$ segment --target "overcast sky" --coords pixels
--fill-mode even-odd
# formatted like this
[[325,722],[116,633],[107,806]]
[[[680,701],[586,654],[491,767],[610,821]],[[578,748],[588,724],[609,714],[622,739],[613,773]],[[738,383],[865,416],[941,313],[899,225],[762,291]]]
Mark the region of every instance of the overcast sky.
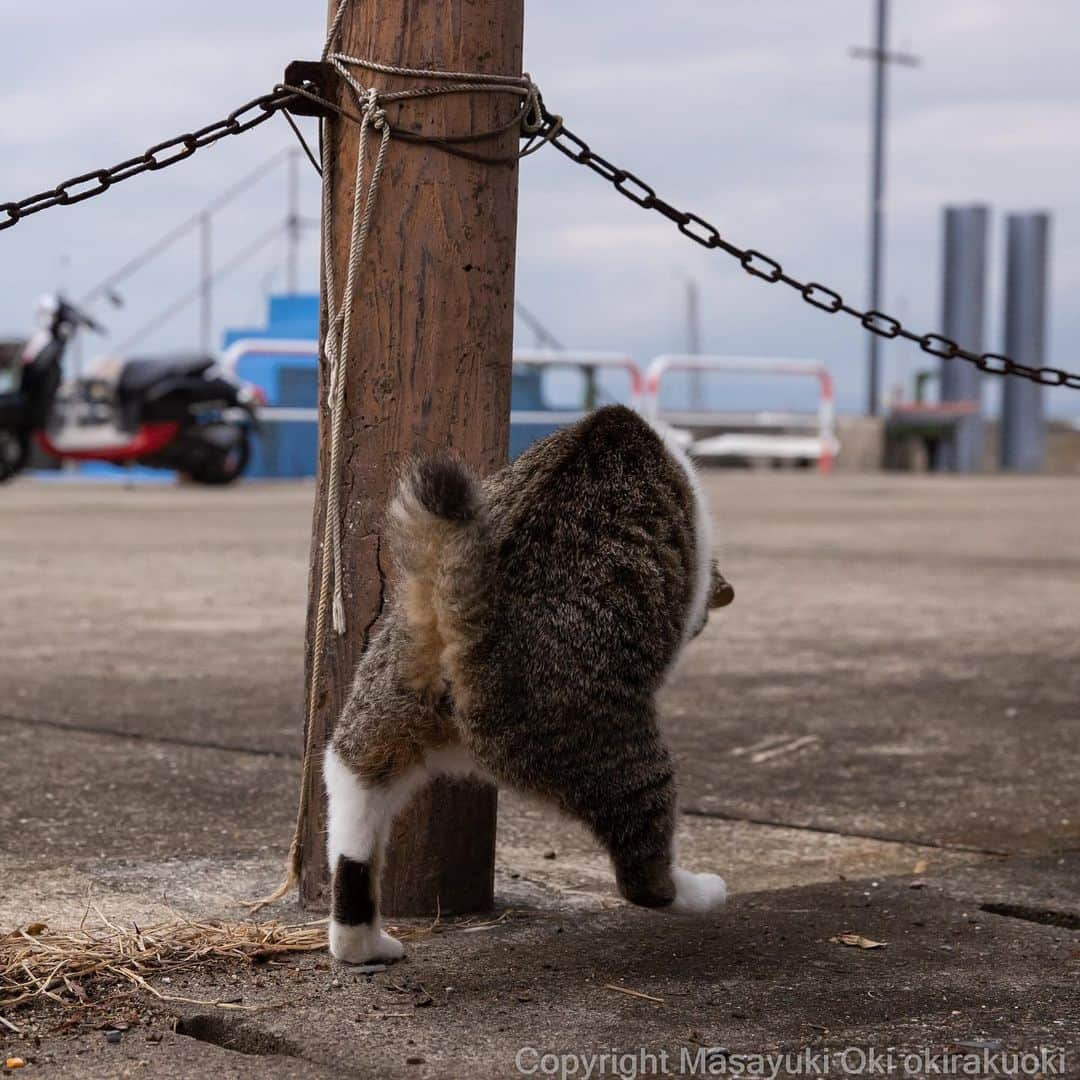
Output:
[[[865,300],[870,70],[848,47],[870,43],[873,0],[671,0],[663,5],[607,0],[532,0],[527,12],[526,63],[552,108],[604,155],[638,172],[670,201],[715,221],[732,240],[776,255],[795,275],[828,283],[859,302]],[[892,45],[923,57],[920,69],[892,68],[885,308],[922,330],[939,328],[942,206],[982,200],[993,207],[987,348],[1001,348],[1001,271],[1005,212],[1035,209],[1052,211],[1050,364],[1080,366],[1080,318],[1072,301],[1080,284],[1080,6],[1073,0],[893,0]],[[0,14],[0,200],[25,196],[70,175],[120,160],[167,136],[207,123],[275,83],[286,60],[318,52],[325,5],[274,0],[192,0],[174,5],[132,0],[56,1]],[[685,348],[684,283],[688,274],[701,282],[705,350],[721,354],[808,357],[826,361],[838,379],[842,406],[862,405],[865,337],[851,321],[816,313],[780,289],[748,277],[724,256],[699,250],[658,217],[641,212],[559,154],[545,151],[522,163],[518,295],[570,347],[627,350],[640,359]],[[39,293],[60,285],[76,297],[148,242],[291,140],[284,123],[275,120],[242,139],[231,139],[162,174],[132,181],[97,200],[41,214],[0,235],[0,335],[24,333]],[[198,279],[195,238],[173,249],[125,289],[126,308],[106,315],[117,342]],[[283,247],[269,249],[216,293],[216,328],[259,322],[266,290],[283,288]],[[219,218],[214,243],[222,261],[285,211],[285,175],[280,170]],[[145,350],[197,345],[197,310],[193,305],[142,345]],[[887,388],[927,361],[908,345],[885,345]],[[1050,402],[1055,412],[1080,416],[1080,394],[1056,391]],[[305,249],[302,284],[317,287],[315,233]],[[305,212],[317,214],[317,177],[304,173]],[[519,325],[518,341],[531,346],[532,334]]]

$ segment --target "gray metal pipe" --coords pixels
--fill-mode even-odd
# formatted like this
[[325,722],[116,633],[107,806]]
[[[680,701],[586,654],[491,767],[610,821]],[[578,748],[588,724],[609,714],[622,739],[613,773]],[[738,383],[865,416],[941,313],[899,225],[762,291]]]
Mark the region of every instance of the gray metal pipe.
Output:
[[[889,14],[888,0],[877,0],[873,111],[873,130],[871,184],[871,224],[869,276],[870,280],[870,310],[879,310],[881,305],[884,230],[883,225],[885,174],[884,166],[887,80],[886,73]],[[880,342],[878,334],[868,334],[867,414],[873,416],[880,412],[880,387],[881,375]]]
[[[989,207],[980,204],[963,207],[947,207],[944,216],[944,265],[942,295],[942,321],[945,335],[971,351],[983,352]],[[940,397],[943,402],[978,402],[981,411],[957,421],[954,441],[942,444],[936,464],[938,471],[973,473],[979,469],[983,452],[984,428],[981,410],[982,371],[962,361],[942,359],[940,363]]]
[[[1029,365],[1044,364],[1047,311],[1046,295],[1050,216],[1045,211],[1010,215],[1007,219],[1007,252],[1004,351],[1007,356]],[[1015,377],[1005,379],[1002,401],[1000,459],[1003,470],[1034,473],[1042,468],[1045,456],[1044,392],[1040,385]]]

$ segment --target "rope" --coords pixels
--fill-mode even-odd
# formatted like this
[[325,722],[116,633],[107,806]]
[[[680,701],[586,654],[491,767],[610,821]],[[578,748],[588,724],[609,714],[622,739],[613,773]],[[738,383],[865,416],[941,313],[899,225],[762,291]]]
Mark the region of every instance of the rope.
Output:
[[[358,123],[359,133],[346,278],[339,305],[332,252],[334,212],[332,189],[333,142],[325,119],[321,130],[322,210],[322,239],[327,310],[324,345],[327,374],[327,408],[329,412],[329,458],[325,486],[325,509],[319,553],[319,578],[306,719],[300,800],[284,880],[272,894],[249,905],[252,912],[287,895],[298,881],[303,854],[303,830],[309,812],[316,756],[312,743],[322,678],[328,625],[337,635],[346,632],[342,559],[341,475],[346,376],[353,306],[389,142],[394,137],[413,142],[426,142],[475,161],[497,163],[516,160],[550,140],[559,128],[544,133],[545,118],[539,91],[529,76],[490,75],[397,67],[332,51],[341,29],[348,0],[341,0],[328,29],[322,55],[354,93],[359,114],[296,87],[297,92],[328,107],[336,115]],[[521,107],[509,122],[482,133],[436,137],[392,129],[383,105],[440,95],[477,92],[511,94],[521,97]],[[503,157],[486,157],[456,145],[497,135],[517,125],[530,140],[522,151]],[[362,84],[351,68],[392,76],[428,80],[432,85],[390,92]],[[380,135],[371,171],[365,182],[368,137],[372,129]]]
[[[528,103],[505,123],[483,131],[436,136],[395,128],[391,137],[400,141],[432,145],[452,155],[483,164],[513,164],[557,139],[564,130],[562,117],[551,114],[544,115],[538,88],[535,101],[540,111],[540,127],[534,131],[532,126],[535,121]],[[524,147],[512,152],[498,155],[488,155],[464,149],[459,144],[487,140],[515,127],[522,129],[528,137]],[[325,110],[359,125],[362,118],[360,114],[318,95],[305,87],[284,83],[277,88],[317,104]]]

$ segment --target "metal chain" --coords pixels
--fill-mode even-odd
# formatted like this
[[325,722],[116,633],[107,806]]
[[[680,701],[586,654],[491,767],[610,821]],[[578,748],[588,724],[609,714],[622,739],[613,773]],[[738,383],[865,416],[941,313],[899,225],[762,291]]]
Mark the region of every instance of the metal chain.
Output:
[[182,134],[151,147],[145,153],[128,159],[109,168],[91,171],[64,181],[54,188],[15,202],[0,203],[0,231],[12,227],[26,217],[57,205],[73,205],[104,193],[114,184],[145,172],[159,171],[187,158],[200,149],[210,145],[224,137],[243,133],[263,123],[284,107],[294,96],[292,91],[278,85],[273,91],[246,102],[223,119],[192,132]]
[[[863,328],[886,339],[902,338],[918,345],[925,353],[944,360],[961,359],[992,375],[1020,377],[1045,386],[1080,389],[1080,374],[1053,367],[1028,365],[996,353],[975,353],[964,348],[957,342],[939,333],[918,334],[904,327],[900,320],[880,311],[859,309],[847,303],[838,292],[818,282],[802,282],[785,271],[780,262],[753,248],[743,248],[723,238],[715,226],[697,214],[679,209],[658,196],[654,188],[634,174],[597,154],[537,99],[543,120],[539,126],[523,126],[523,137],[529,139],[528,153],[547,142],[575,162],[591,169],[637,206],[657,212],[675,224],[683,235],[708,249],[719,249],[737,260],[746,272],[771,284],[780,282],[797,291],[805,302],[829,314],[841,312],[857,320]],[[91,171],[69,179],[51,189],[15,202],[0,203],[0,232],[29,216],[56,205],[73,205],[104,193],[114,184],[140,174],[165,169],[222,138],[251,130],[294,102],[309,98],[328,109],[331,103],[304,89],[280,84],[271,91],[240,106],[222,120],[154,145],[142,154],[105,169]]]
[[546,137],[555,148],[572,160],[587,167],[612,184],[617,191],[642,209],[655,211],[674,223],[683,235],[708,249],[718,249],[735,258],[746,272],[769,283],[780,282],[797,291],[807,303],[829,314],[841,312],[858,320],[863,328],[886,339],[902,338],[917,344],[926,353],[945,360],[959,359],[972,363],[989,374],[1020,377],[1042,385],[1080,389],[1080,374],[1051,367],[1027,365],[1000,354],[971,352],[952,339],[937,333],[918,334],[904,327],[900,320],[879,311],[863,311],[847,303],[839,293],[817,282],[803,282],[785,272],[780,262],[754,249],[740,247],[723,238],[717,228],[699,215],[678,209],[658,196],[653,188],[630,171],[617,166],[593,151],[585,141],[566,128],[561,118],[544,110],[544,133],[554,131]]

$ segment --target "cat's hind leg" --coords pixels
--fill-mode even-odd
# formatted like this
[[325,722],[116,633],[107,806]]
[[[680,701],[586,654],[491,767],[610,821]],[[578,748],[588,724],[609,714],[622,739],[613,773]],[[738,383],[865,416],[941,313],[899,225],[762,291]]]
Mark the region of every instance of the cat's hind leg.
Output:
[[324,759],[324,777],[328,800],[327,854],[333,881],[329,948],[334,957],[353,963],[398,959],[403,953],[402,945],[380,928],[379,891],[384,852],[393,820],[432,774],[426,763],[428,755],[456,741],[448,700],[424,687],[418,688],[408,666],[411,644],[393,607],[358,665],[350,698],[339,717]]
[[673,913],[709,915],[726,901],[726,885],[718,875],[693,873],[675,865],[676,786],[670,756],[658,730],[652,701],[630,701],[607,694],[586,711],[587,719],[533,716],[529,723],[516,722],[512,711],[470,717],[467,724],[477,756],[503,781],[549,798],[586,824],[609,852],[620,894],[633,904]]
[[369,757],[347,758],[332,744],[324,759],[324,775],[328,798],[327,854],[332,875],[332,897],[329,943],[333,957],[351,963],[398,960],[404,953],[403,945],[380,927],[379,888],[385,849],[393,820],[419,789],[438,775],[474,776],[479,769],[458,744],[444,742],[434,746],[404,745],[397,757],[379,752],[377,745]]
[[329,930],[330,951],[335,958],[352,963],[398,960],[405,950],[400,942],[381,929],[379,913],[379,884],[387,835],[394,816],[409,799],[419,782],[416,770],[405,771],[388,778],[375,779],[365,776],[342,757],[332,744],[327,750],[324,762],[324,775],[328,799],[328,823],[327,852],[332,878],[332,906]]
[[[692,872],[676,865],[674,837],[676,814],[676,789],[666,750],[658,738],[644,760],[637,755],[623,775],[622,789],[615,796],[589,809],[589,823],[608,849],[621,895],[631,903],[670,913],[707,916],[724,905],[727,895],[725,882],[717,874]],[[609,783],[619,784],[613,776]]]
[[700,916],[706,916],[716,911],[726,903],[727,895],[726,883],[722,877],[713,873],[696,873],[675,866],[672,873],[676,889],[676,897],[668,909],[673,913]]

